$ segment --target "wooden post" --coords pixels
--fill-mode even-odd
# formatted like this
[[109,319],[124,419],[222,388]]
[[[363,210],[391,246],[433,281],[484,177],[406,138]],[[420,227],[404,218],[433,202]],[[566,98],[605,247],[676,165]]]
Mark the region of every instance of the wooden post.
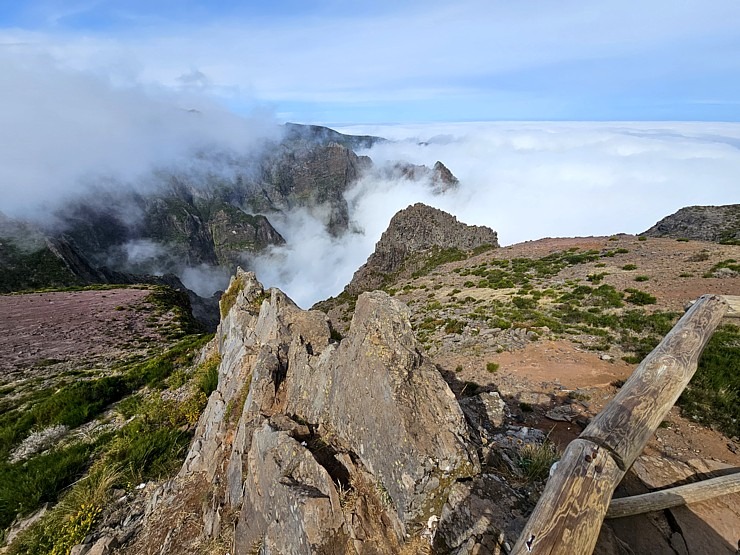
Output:
[[686,313],[660,343],[639,365],[617,394],[592,421],[579,438],[569,445],[513,549],[511,554],[560,555],[586,555],[592,553],[613,492],[627,470],[635,460],[679,396],[695,372],[701,352],[728,309],[727,301],[717,295],[703,295]]
[[629,497],[612,500],[606,514],[606,518],[618,518],[657,511],[686,504],[699,502],[725,495],[740,492],[740,472],[733,474],[712,478],[667,489]]
[[726,314],[727,317],[740,317],[740,296],[730,296],[726,295],[722,298],[729,304],[729,308]]

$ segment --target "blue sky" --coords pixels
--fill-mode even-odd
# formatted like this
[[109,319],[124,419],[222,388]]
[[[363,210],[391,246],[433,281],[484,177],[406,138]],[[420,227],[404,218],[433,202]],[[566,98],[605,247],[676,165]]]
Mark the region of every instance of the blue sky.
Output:
[[740,117],[740,3],[736,0],[603,0],[598,3],[568,0],[534,0],[384,1],[294,0],[263,2],[61,0],[0,1],[0,61],[30,65],[37,63],[98,78],[119,88],[139,88],[159,93],[209,98],[237,112],[272,111],[279,120],[333,124],[507,120],[665,120],[739,121]]

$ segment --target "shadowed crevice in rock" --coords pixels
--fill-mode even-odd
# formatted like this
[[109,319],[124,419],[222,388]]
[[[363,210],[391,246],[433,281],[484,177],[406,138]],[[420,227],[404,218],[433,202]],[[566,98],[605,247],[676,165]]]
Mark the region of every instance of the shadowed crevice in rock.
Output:
[[214,341],[221,355],[218,389],[211,395],[181,473],[205,472],[213,483],[225,483],[227,504],[239,513],[235,553],[248,553],[258,542],[280,553],[350,553],[397,552],[405,534],[424,531],[431,517],[438,518],[454,484],[479,472],[477,454],[471,449],[464,415],[448,386],[419,348],[410,325],[408,308],[381,291],[360,295],[350,331],[340,343],[333,340],[328,319],[323,312],[302,310],[276,288],[265,292],[252,274],[239,270],[225,296],[232,298]]

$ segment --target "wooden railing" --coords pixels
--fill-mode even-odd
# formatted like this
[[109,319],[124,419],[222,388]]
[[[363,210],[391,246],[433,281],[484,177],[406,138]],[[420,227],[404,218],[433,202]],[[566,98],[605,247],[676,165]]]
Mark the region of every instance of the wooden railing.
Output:
[[[590,555],[593,551],[614,490],[682,392],[695,372],[702,350],[725,315],[740,316],[740,297],[723,297],[715,295],[704,295],[697,300],[661,342],[639,365],[617,394],[591,422],[579,437],[568,445],[541,497],[511,553],[518,555]],[[678,504],[680,494],[670,498],[671,506]],[[740,486],[740,476],[734,475],[734,485]],[[634,503],[629,514],[637,513]],[[723,477],[732,482],[733,477]]]

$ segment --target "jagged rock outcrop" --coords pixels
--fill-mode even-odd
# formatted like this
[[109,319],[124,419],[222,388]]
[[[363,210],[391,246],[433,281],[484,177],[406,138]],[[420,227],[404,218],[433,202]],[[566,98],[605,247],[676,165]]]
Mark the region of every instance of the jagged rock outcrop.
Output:
[[675,213],[664,218],[642,234],[651,237],[665,237],[690,239],[703,241],[736,244],[740,244],[740,204],[712,206],[692,206],[682,208]]
[[336,142],[318,145],[310,143],[289,141],[280,145],[261,162],[261,174],[258,180],[244,196],[244,204],[256,212],[267,212],[284,211],[299,207],[311,209],[321,216],[329,231],[336,235],[347,230],[349,219],[348,205],[344,197],[345,191],[373,164],[367,156],[358,156],[349,148]]
[[385,178],[392,179],[402,178],[414,181],[428,180],[432,187],[433,192],[438,193],[443,193],[458,186],[460,181],[454,175],[441,161],[437,161],[432,168],[424,165],[418,165],[402,162],[398,162],[385,169],[382,173]]
[[235,553],[251,553],[260,544],[266,553],[397,553],[409,537],[432,536],[452,485],[479,472],[478,458],[470,446],[466,423],[458,403],[435,367],[423,356],[415,341],[406,306],[379,291],[360,296],[348,336],[336,342],[325,313],[301,310],[279,290],[264,291],[253,275],[240,270],[222,299],[223,317],[216,339],[221,358],[218,388],[211,396],[180,474],[204,473],[210,482],[223,488],[224,507],[239,513],[235,531]]
[[408,266],[423,266],[426,260],[424,254],[431,254],[432,249],[457,249],[463,251],[468,251],[484,246],[498,247],[497,233],[486,226],[473,226],[458,222],[457,218],[443,211],[423,204],[417,203],[397,213],[391,220],[388,227],[376,245],[374,251],[363,266],[356,271],[346,290],[349,294],[354,295],[381,287],[389,276],[405,268],[411,270]]

